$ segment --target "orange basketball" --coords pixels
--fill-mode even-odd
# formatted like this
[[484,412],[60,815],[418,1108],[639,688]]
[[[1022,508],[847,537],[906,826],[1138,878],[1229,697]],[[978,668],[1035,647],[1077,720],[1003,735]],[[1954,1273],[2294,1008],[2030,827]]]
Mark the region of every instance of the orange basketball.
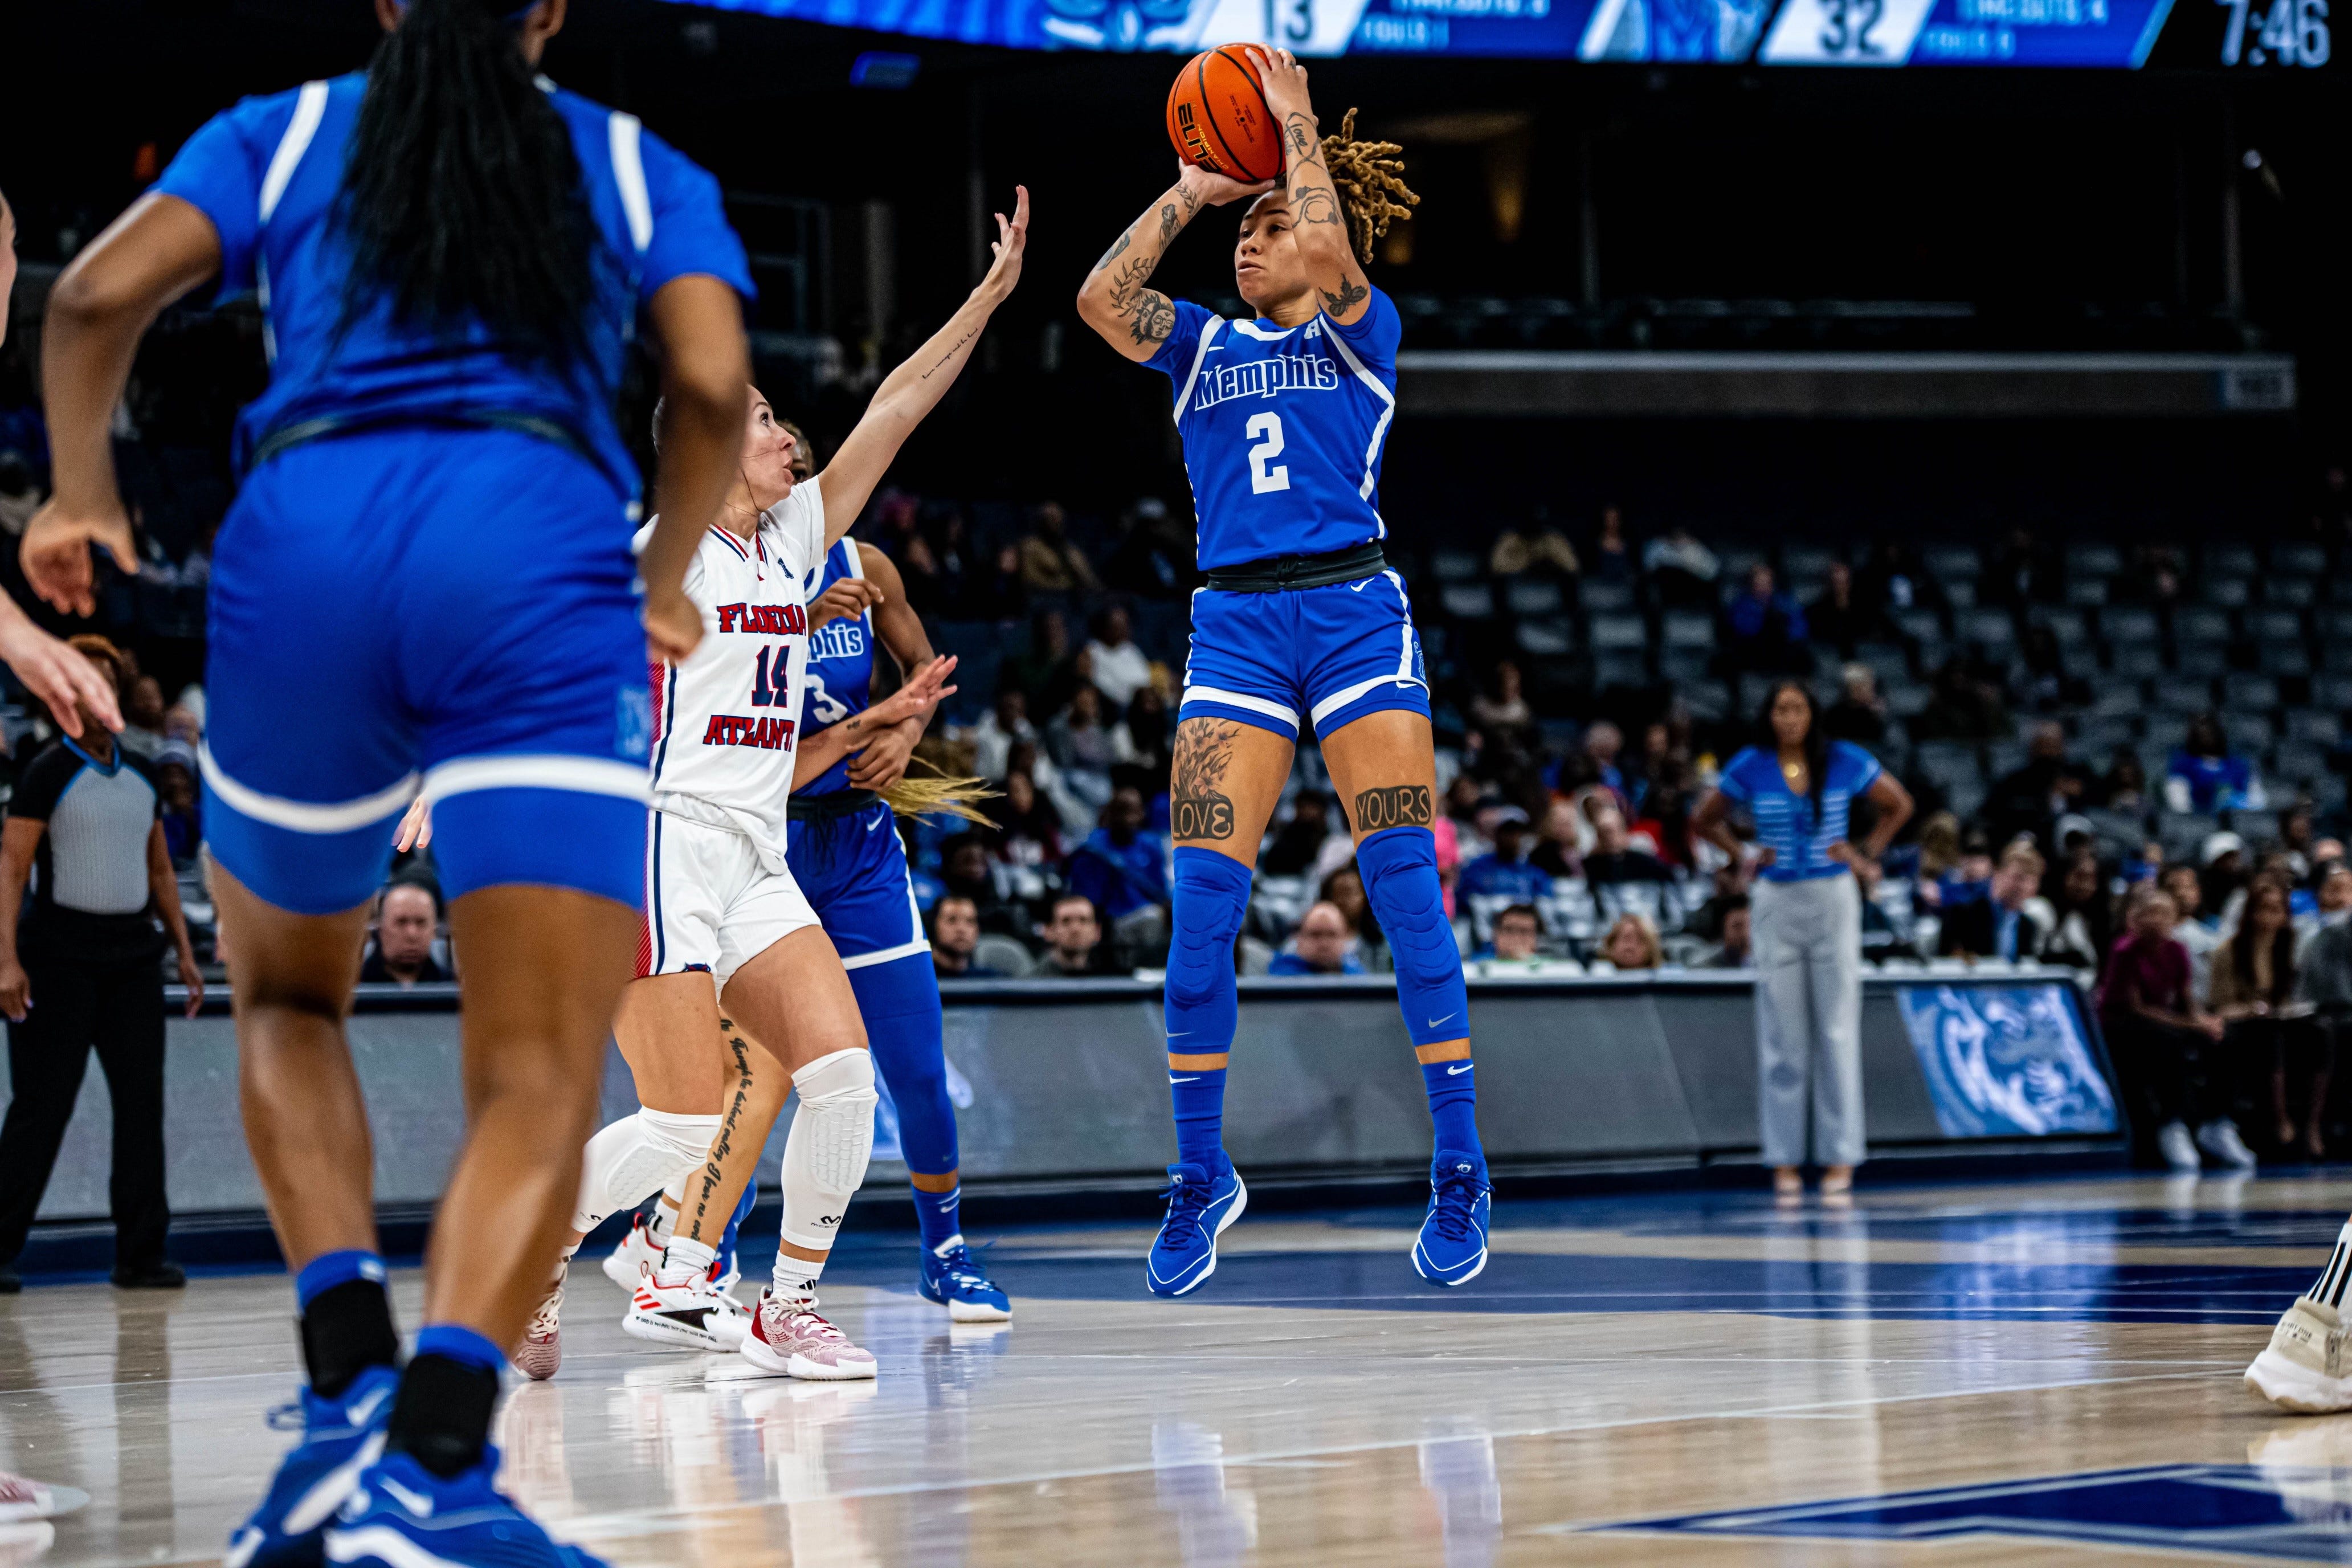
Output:
[[1171,89],[1167,106],[1167,130],[1181,157],[1204,169],[1251,184],[1278,178],[1285,169],[1280,129],[1268,108],[1256,63],[1241,46],[1228,45],[1201,54],[1185,64]]

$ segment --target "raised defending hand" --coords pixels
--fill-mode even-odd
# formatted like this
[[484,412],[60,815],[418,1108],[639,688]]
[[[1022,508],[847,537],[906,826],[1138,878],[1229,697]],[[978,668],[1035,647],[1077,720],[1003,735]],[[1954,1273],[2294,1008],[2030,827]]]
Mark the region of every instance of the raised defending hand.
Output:
[[862,578],[843,578],[833,584],[810,604],[807,616],[809,629],[813,631],[833,620],[853,618],[884,602],[884,595],[872,582]]
[[129,517],[118,497],[104,510],[72,513],[54,499],[36,512],[26,527],[19,556],[29,584],[41,598],[61,611],[87,616],[95,614],[95,567],[90,544],[103,545],[124,573],[135,575],[141,566]]
[[913,717],[928,717],[939,701],[959,689],[944,683],[958,663],[956,655],[933,658],[912,672],[903,686],[868,710],[876,723],[895,724]]
[[1029,196],[1025,187],[1017,185],[1015,211],[1009,221],[1002,212],[994,215],[999,237],[992,243],[993,260],[980,289],[999,301],[1009,295],[1020,280],[1030,216]]

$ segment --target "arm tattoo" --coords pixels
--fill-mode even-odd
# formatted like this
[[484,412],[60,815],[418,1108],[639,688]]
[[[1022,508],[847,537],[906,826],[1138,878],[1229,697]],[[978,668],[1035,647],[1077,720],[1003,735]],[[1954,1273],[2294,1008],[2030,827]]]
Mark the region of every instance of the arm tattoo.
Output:
[[1323,290],[1322,297],[1328,313],[1335,318],[1343,316],[1368,297],[1369,289],[1367,285],[1353,284],[1343,279],[1340,289],[1337,292]]
[[1172,238],[1180,226],[1177,207],[1172,203],[1162,206],[1160,216],[1160,240],[1164,248]]
[[1129,247],[1131,238],[1131,229],[1120,236],[1097,261],[1093,270],[1098,273],[1108,268],[1111,262]]
[[1131,305],[1122,313],[1127,317],[1132,340],[1138,344],[1164,342],[1172,335],[1175,319],[1172,304],[1166,296],[1151,289],[1142,289],[1136,296]]
[[1197,214],[1201,200],[1199,195],[1189,186],[1180,186],[1178,192],[1179,198],[1184,207],[1184,216],[1187,222]]
[[1296,222],[1303,225],[1335,225],[1342,222],[1335,195],[1328,184],[1302,177],[1292,184],[1289,196]]
[[1352,815],[1356,830],[1364,834],[1401,826],[1430,826],[1433,820],[1432,790],[1423,785],[1401,785],[1363,791],[1357,795]]
[[1202,719],[1180,723],[1172,765],[1171,823],[1175,840],[1229,840],[1235,831],[1233,801],[1221,791],[1241,726],[1235,721]]
[[943,354],[940,360],[931,367],[922,373],[921,379],[928,380],[934,374],[952,363],[982,329],[978,326],[974,326]]

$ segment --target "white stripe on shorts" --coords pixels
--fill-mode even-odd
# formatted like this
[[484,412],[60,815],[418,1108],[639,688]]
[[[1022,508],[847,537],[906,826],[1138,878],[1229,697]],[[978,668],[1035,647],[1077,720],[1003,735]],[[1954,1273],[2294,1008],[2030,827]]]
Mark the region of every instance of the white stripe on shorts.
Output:
[[497,754],[457,759],[436,766],[425,774],[423,794],[435,802],[458,795],[495,789],[529,788],[605,795],[647,803],[651,795],[644,764],[569,754]]
[[1423,681],[1403,675],[1383,675],[1351,686],[1327,697],[1312,708],[1311,718],[1318,727],[1326,717],[1383,685],[1426,687]]
[[1295,710],[1264,699],[1218,689],[1188,685],[1180,700],[1180,713],[1183,705],[1197,700],[1238,707],[1280,720],[1295,731],[1298,727],[1300,718]]
[[317,835],[336,835],[365,827],[404,812],[417,793],[419,776],[413,772],[383,791],[358,799],[334,804],[302,803],[267,795],[236,782],[220,767],[205,742],[199,744],[199,765],[205,780],[221,801],[241,816],[285,830]]
[[854,970],[896,961],[919,954],[929,954],[931,946],[927,940],[916,940],[892,948],[842,958],[841,964],[845,971]]

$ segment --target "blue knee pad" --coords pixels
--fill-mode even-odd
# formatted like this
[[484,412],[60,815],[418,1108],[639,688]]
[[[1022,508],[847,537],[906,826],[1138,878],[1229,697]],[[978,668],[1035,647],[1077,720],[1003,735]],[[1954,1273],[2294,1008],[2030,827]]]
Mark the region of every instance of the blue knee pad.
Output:
[[959,1168],[959,1152],[953,1107],[948,1090],[942,1044],[942,1012],[936,975],[927,952],[850,970],[849,976],[866,1030],[874,1064],[896,1110],[901,1152],[910,1171],[922,1175],[944,1174]]
[[1357,859],[1369,903],[1390,946],[1398,980],[1399,1001],[1412,1040],[1418,1046],[1465,1038],[1469,1034],[1465,987],[1459,952],[1444,910],[1432,831],[1405,826],[1370,835],[1358,847]]
[[1234,946],[1245,917],[1252,882],[1252,869],[1217,851],[1181,847],[1175,849],[1172,888],[1172,936],[1164,987],[1164,1019],[1171,1053],[1214,1053],[1229,1050],[1235,1032],[1237,1006]]

